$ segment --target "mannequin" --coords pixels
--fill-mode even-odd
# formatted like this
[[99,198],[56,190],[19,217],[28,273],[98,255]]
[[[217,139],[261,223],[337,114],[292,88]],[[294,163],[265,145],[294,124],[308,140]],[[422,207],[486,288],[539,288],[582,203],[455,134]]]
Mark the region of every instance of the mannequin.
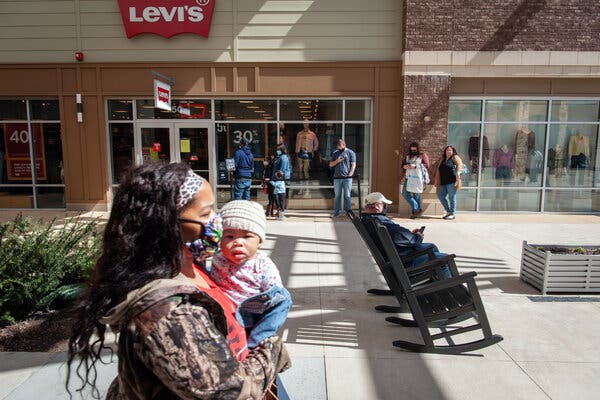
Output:
[[314,132],[309,129],[309,125],[306,121],[303,125],[303,130],[297,133],[296,142],[296,151],[299,173],[301,178],[309,179],[309,173],[310,165],[319,144],[318,139]]
[[535,149],[535,133],[527,128],[520,128],[515,135],[514,147],[515,165],[514,171],[516,179],[524,179],[527,165],[528,154]]
[[590,153],[589,146],[589,137],[578,132],[569,139],[568,154],[570,162],[570,168],[574,171],[571,175],[571,184],[575,185],[577,179],[577,185],[583,185],[584,173],[583,171],[589,166],[589,157]]
[[514,154],[512,150],[508,148],[507,144],[504,144],[494,152],[493,161],[493,166],[496,168],[495,177],[497,180],[501,180],[508,179],[512,178],[512,168],[514,168],[515,163]]
[[555,175],[558,177],[564,175],[565,163],[565,151],[564,147],[560,144],[556,144],[554,147],[549,149],[548,156],[548,169],[550,175]]
[[[475,132],[474,135],[469,138],[468,151],[469,158],[471,166],[471,170],[473,174],[477,174],[478,172],[479,153],[480,139],[479,133]],[[482,164],[482,170],[488,165],[489,161],[489,145],[487,137],[484,134],[483,139]]]

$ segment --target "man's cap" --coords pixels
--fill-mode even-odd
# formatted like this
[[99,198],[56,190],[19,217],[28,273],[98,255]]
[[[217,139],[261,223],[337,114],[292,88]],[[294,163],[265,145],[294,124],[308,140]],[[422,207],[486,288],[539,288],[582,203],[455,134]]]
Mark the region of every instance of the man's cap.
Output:
[[379,203],[392,204],[392,201],[387,199],[381,192],[373,192],[369,194],[365,197],[366,204],[370,204]]
[[238,229],[248,231],[254,233],[260,237],[262,243],[265,241],[266,226],[266,217],[263,207],[258,203],[246,200],[235,200],[229,202],[224,205],[221,211],[223,229]]

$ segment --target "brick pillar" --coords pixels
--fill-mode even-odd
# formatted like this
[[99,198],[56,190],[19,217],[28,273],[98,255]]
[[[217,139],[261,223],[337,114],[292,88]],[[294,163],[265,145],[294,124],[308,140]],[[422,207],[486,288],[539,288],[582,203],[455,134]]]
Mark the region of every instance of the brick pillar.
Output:
[[[449,96],[451,79],[449,75],[405,75],[403,87],[402,130],[400,141],[401,162],[406,153],[411,142],[418,142],[421,149],[429,155],[432,167],[438,162],[444,147],[447,143]],[[434,189],[430,185],[423,196],[422,208],[428,213],[439,213]],[[400,194],[398,211],[401,215],[410,211],[408,206]],[[429,168],[432,181],[435,173],[434,168]],[[433,209],[429,205],[434,205]]]

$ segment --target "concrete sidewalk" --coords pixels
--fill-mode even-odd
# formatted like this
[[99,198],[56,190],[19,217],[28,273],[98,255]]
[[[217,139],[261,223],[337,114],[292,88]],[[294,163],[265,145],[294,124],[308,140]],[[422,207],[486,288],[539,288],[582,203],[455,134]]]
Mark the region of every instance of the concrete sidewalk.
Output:
[[[504,336],[504,341],[483,350],[458,356],[408,353],[393,347],[391,342],[398,339],[419,341],[417,329],[397,326],[384,321],[386,315],[372,310],[378,304],[394,304],[394,298],[366,295],[366,288],[386,286],[371,257],[351,223],[345,217],[331,220],[326,213],[290,212],[287,221],[269,221],[267,242],[264,247],[279,266],[284,282],[294,297],[294,305],[283,333],[293,360],[293,368],[280,376],[290,399],[529,399],[597,399],[600,387],[600,296],[540,296],[537,290],[518,279],[522,242],[560,244],[600,245],[600,216],[540,214],[460,214],[455,221],[427,218],[417,220],[397,219],[408,228],[427,226],[426,241],[435,242],[442,251],[456,254],[460,271],[478,271],[477,281],[493,331]],[[64,353],[0,353],[0,399],[64,399]],[[116,363],[100,366],[98,383],[103,390],[116,373]]]

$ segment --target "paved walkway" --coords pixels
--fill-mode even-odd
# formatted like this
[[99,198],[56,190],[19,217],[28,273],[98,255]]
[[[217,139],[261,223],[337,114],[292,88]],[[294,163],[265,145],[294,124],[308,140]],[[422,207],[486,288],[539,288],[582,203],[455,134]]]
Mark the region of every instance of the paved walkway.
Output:
[[[600,296],[557,296],[541,297],[535,289],[520,281],[518,276],[522,242],[560,244],[600,244],[600,217],[575,215],[491,214],[460,214],[454,222],[431,217],[418,220],[398,219],[408,228],[427,226],[426,240],[437,243],[442,251],[456,253],[460,271],[476,270],[478,274],[477,280],[493,331],[504,336],[505,340],[489,348],[464,355],[454,356],[408,353],[395,348],[390,344],[396,339],[419,340],[417,330],[393,325],[384,321],[385,315],[372,310],[376,304],[394,304],[393,298],[370,297],[364,291],[371,287],[384,287],[382,278],[364,245],[348,220],[341,218],[332,221],[325,213],[316,214],[290,212],[291,217],[285,221],[269,221],[268,239],[264,247],[279,266],[284,282],[293,294],[294,305],[283,333],[294,363],[293,368],[281,376],[286,392],[293,400],[400,399],[597,399],[600,388]],[[64,354],[28,353],[0,353],[0,399],[64,399]],[[104,389],[115,374],[115,363],[99,368],[99,386]]]

